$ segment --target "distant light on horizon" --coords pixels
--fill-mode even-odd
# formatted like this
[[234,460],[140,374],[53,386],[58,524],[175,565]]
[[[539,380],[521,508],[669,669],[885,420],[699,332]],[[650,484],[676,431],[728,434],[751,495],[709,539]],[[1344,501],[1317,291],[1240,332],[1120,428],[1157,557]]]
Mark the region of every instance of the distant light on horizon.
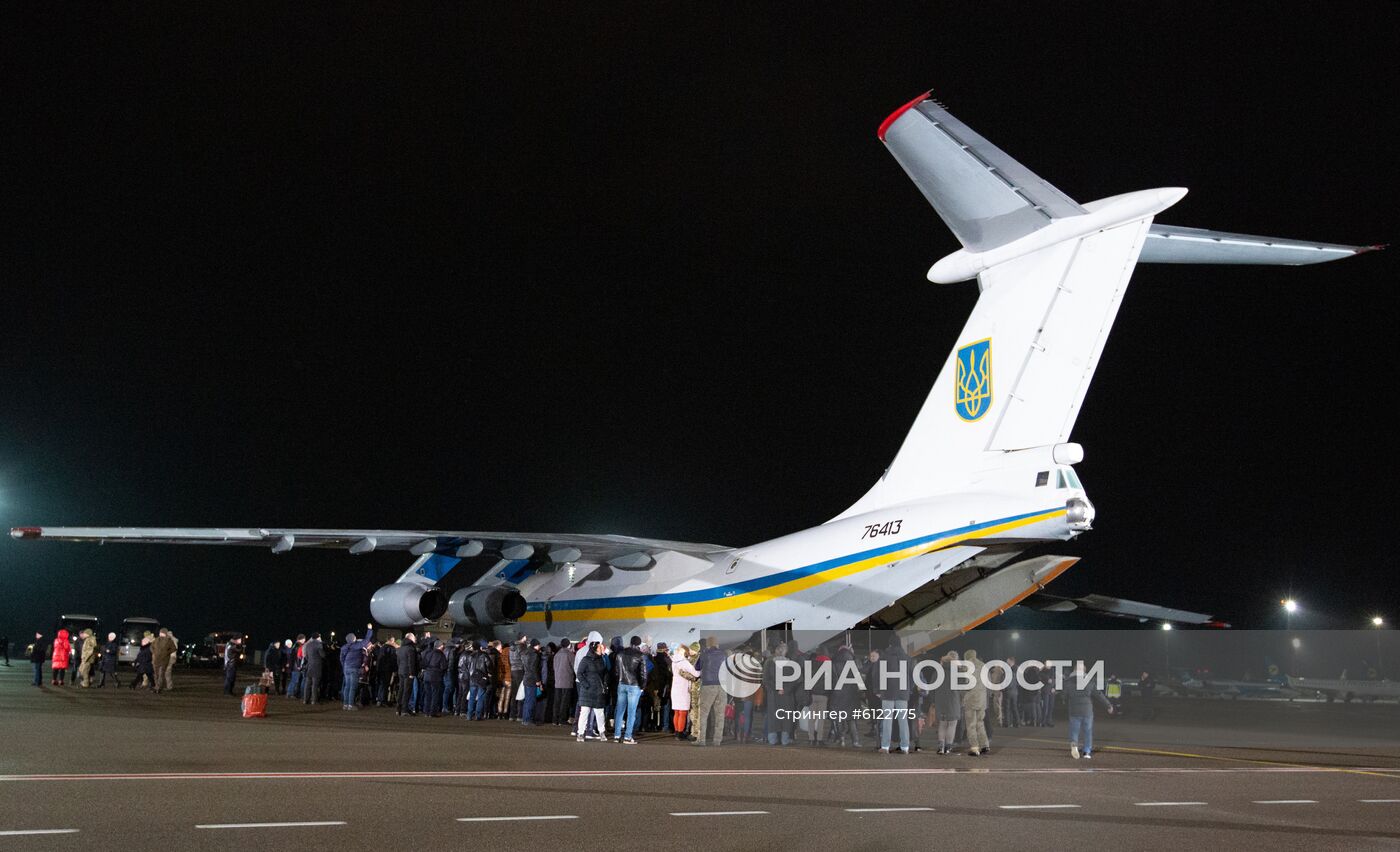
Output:
[[1164,622],[1161,626],[1162,631],[1169,631],[1173,630],[1173,625],[1169,622]]
[[1281,601],[1281,604],[1285,611],[1291,614],[1296,612],[1298,608],[1297,602],[1291,598],[1286,598]]
[[1383,618],[1378,615],[1372,617],[1371,622],[1374,627],[1382,627],[1385,623]]

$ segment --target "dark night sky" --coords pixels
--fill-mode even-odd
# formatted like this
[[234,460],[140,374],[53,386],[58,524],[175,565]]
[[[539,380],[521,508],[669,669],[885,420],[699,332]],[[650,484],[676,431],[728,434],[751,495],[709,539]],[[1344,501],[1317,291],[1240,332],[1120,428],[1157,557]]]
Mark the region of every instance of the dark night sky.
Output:
[[[0,525],[192,525],[426,528],[606,532],[745,545],[825,520],[859,497],[892,457],[975,299],[975,287],[927,284],[926,268],[958,245],[874,136],[887,112],[929,86],[962,119],[1079,201],[1168,184],[1193,190],[1163,222],[1352,243],[1396,240],[1395,105],[1400,4],[1336,4],[1287,9],[1159,2],[1128,14],[1119,4],[768,5],[727,16],[704,4],[514,4],[483,13],[410,14],[397,7],[142,6],[105,18],[93,7],[5,6],[0,47],[4,93],[5,315],[0,341]],[[1400,619],[1392,571],[1396,448],[1387,405],[1397,386],[1394,252],[1307,269],[1139,268],[1074,434],[1088,454],[1079,471],[1099,509],[1098,529],[1064,549],[1085,559],[1054,591],[1108,593],[1212,612],[1241,625],[1267,626],[1290,583],[1312,622],[1351,626],[1375,609]],[[184,636],[227,625],[254,633],[350,628],[366,620],[368,596],[411,556],[25,543],[0,541],[0,629],[17,636],[63,611],[158,615]]]

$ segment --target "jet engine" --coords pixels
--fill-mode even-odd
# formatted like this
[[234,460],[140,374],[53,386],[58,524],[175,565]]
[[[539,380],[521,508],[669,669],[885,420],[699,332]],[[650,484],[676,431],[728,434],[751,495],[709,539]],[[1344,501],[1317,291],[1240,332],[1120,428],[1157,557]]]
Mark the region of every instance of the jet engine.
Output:
[[505,587],[467,587],[459,590],[452,595],[448,604],[448,610],[452,618],[459,624],[485,627],[514,623],[526,613],[526,600],[517,590]]
[[416,624],[441,618],[448,608],[447,595],[442,589],[410,583],[399,582],[387,585],[377,590],[371,598],[370,611],[375,622],[391,627],[408,627]]

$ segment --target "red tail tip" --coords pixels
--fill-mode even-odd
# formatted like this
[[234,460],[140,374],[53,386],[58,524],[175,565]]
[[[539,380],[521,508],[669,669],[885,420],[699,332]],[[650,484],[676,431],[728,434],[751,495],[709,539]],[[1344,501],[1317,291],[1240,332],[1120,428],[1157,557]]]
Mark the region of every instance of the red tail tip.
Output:
[[13,538],[18,539],[28,539],[39,538],[42,533],[42,528],[38,527],[17,527],[11,529],[10,533]]
[[929,98],[931,94],[931,89],[900,107],[889,115],[879,126],[877,133],[877,138],[883,142],[888,128],[901,116],[906,112]]

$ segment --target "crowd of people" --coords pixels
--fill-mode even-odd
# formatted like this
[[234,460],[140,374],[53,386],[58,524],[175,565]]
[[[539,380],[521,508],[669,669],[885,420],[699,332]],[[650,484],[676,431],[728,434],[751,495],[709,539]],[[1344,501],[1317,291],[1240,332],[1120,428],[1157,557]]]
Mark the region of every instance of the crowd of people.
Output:
[[[714,642],[670,645],[639,636],[604,638],[594,630],[580,641],[544,642],[522,634],[512,643],[409,633],[376,641],[371,623],[363,637],[305,634],[269,644],[262,654],[261,688],[308,705],[339,699],[342,710],[392,706],[398,716],[456,717],[468,722],[503,720],[530,726],[561,726],[580,743],[608,741],[635,746],[639,732],[670,735],[697,746],[717,746],[724,742],[860,749],[864,740],[885,754],[908,754],[928,746],[938,755],[988,756],[995,727],[1054,726],[1057,693],[1054,669],[1026,666],[1023,682],[1040,683],[1040,689],[1024,689],[1014,678],[995,690],[975,676],[970,688],[955,688],[949,678],[931,689],[882,683],[879,666],[898,667],[912,662],[898,641],[859,660],[860,681],[792,685],[778,675],[781,662],[831,664],[837,672],[858,661],[849,643],[803,653],[794,641],[781,642],[767,652],[738,648],[761,662],[761,682],[746,695],[729,695],[720,679],[728,655]],[[42,686],[42,665],[51,663],[50,685],[120,686],[118,637],[110,632],[103,642],[86,629],[74,638],[61,629],[50,646],[37,633],[30,653],[35,686]],[[171,689],[178,642],[167,628],[142,638],[128,686],[160,692]],[[1102,691],[1069,678],[1063,684],[1072,757],[1092,758],[1094,704],[1115,710]],[[246,654],[240,638],[232,638],[223,648],[224,692],[235,695],[240,663]],[[985,663],[968,649],[962,664],[978,674]],[[956,650],[935,658],[945,666],[961,659]],[[1015,657],[1003,661],[1016,670]]]
[[[83,688],[104,688],[110,678],[116,688],[122,686],[119,672],[121,646],[116,633],[108,632],[104,642],[90,629],[84,629],[75,636],[64,628],[57,631],[51,644],[37,631],[28,651],[33,673],[32,686],[42,687],[44,663],[50,664],[50,687],[77,686]],[[159,693],[173,687],[173,674],[179,642],[168,629],[162,627],[157,634],[148,633],[141,638],[128,685],[130,689],[147,689]]]

